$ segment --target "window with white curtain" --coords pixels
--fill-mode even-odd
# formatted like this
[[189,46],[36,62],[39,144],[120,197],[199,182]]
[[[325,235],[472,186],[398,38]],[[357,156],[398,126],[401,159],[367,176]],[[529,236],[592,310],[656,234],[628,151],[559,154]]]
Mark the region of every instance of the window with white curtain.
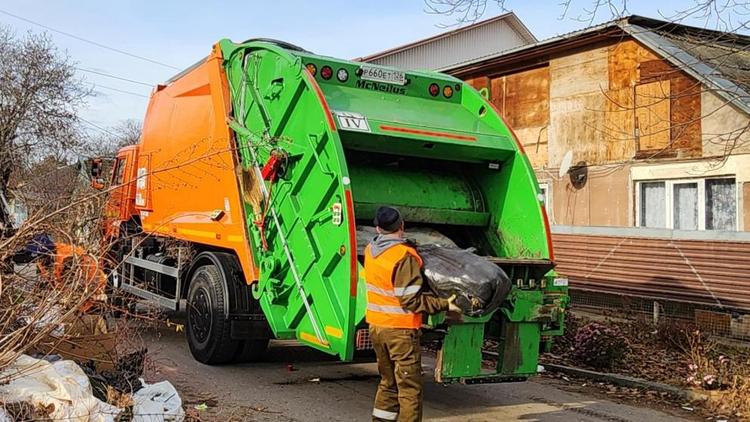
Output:
[[677,180],[644,181],[636,182],[636,220],[639,227],[666,228],[680,230],[737,230],[737,188],[735,178],[731,177],[720,178]]
[[713,230],[736,230],[737,210],[737,202],[736,185],[734,179],[711,179],[705,181],[706,199],[706,229]]
[[666,228],[665,205],[666,201],[665,190],[665,182],[640,182],[640,215],[639,224],[641,227],[662,228]]

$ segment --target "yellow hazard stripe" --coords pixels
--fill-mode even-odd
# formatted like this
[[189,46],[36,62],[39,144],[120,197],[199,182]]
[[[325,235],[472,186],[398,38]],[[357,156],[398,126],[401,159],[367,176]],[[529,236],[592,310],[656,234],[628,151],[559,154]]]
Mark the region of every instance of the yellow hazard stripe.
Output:
[[335,327],[329,326],[325,326],[325,333],[333,337],[335,337],[341,339],[343,336],[343,331],[340,329]]
[[315,335],[304,332],[300,332],[299,338],[302,340],[312,343],[320,345],[320,346],[328,348],[329,347],[329,343],[327,341],[323,340],[319,340]]

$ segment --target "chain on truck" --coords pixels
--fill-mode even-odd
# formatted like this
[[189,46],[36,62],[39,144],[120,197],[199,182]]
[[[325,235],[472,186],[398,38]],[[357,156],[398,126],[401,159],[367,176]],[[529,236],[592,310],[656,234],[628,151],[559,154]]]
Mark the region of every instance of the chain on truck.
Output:
[[[502,268],[513,281],[513,289],[501,308],[491,314],[448,324],[442,315],[427,318],[423,325],[439,349],[435,378],[440,382],[494,382],[523,380],[536,373],[539,348],[563,331],[563,314],[568,301],[566,280],[556,276],[549,227],[535,174],[518,140],[485,96],[458,79],[439,73],[400,70],[319,56],[280,41],[257,39],[237,44],[225,39],[214,45],[210,55],[153,90],[148,107],[140,144],[120,149],[113,170],[111,193],[105,211],[104,228],[116,266],[109,275],[111,286],[174,311],[186,307],[187,342],[195,359],[208,364],[257,359],[265,350],[270,338],[295,340],[348,361],[369,342],[364,320],[366,295],[357,248],[357,225],[367,225],[378,205],[398,206],[408,224],[435,229],[462,247],[472,247]],[[498,363],[490,370],[481,363],[490,356]]]

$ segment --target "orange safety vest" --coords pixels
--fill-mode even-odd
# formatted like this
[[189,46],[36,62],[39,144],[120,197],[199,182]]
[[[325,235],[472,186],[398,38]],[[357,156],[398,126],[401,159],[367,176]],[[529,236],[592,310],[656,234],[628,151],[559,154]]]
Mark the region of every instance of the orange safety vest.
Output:
[[370,324],[381,327],[415,329],[420,328],[422,323],[422,315],[402,308],[398,297],[417,292],[404,291],[410,288],[394,288],[393,277],[396,264],[402,260],[407,254],[412,254],[418,261],[421,268],[422,261],[415,249],[404,244],[399,244],[389,248],[377,257],[371,256],[371,245],[366,246],[364,268],[367,291],[367,298],[366,321]]
[[37,267],[41,276],[49,281],[54,287],[59,288],[64,287],[63,283],[67,281],[65,271],[70,269],[67,266],[76,262],[82,272],[83,280],[87,285],[81,287],[88,289],[92,288],[96,290],[92,299],[88,301],[81,306],[80,310],[84,312],[92,307],[98,296],[103,295],[106,282],[106,276],[93,256],[86,253],[83,248],[63,243],[55,242],[55,253],[52,258],[50,268],[45,267],[42,262],[38,262]]

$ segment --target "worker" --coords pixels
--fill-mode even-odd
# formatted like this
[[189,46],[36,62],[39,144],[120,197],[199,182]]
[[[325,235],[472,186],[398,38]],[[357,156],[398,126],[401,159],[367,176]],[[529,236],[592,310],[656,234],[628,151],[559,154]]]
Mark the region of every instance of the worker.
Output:
[[[78,307],[79,311],[85,313],[95,308],[96,304],[105,302],[107,298],[104,290],[106,283],[106,277],[97,260],[90,254],[80,247],[61,242],[54,241],[51,236],[45,233],[41,233],[34,236],[23,249],[15,254],[14,261],[18,263],[35,262],[40,276],[49,282],[54,289],[60,289],[69,288],[69,283],[82,282],[83,293],[89,297]],[[80,276],[77,276],[76,271],[80,271]]]
[[367,305],[366,316],[381,378],[376,395],[372,416],[374,421],[420,421],[422,417],[422,377],[420,337],[423,314],[434,314],[446,311],[461,312],[454,303],[455,295],[448,299],[438,297],[427,291],[421,273],[422,261],[413,245],[404,238],[404,222],[398,210],[392,207],[383,206],[377,209],[374,221],[378,235],[368,245],[365,250],[364,268],[367,291]]

